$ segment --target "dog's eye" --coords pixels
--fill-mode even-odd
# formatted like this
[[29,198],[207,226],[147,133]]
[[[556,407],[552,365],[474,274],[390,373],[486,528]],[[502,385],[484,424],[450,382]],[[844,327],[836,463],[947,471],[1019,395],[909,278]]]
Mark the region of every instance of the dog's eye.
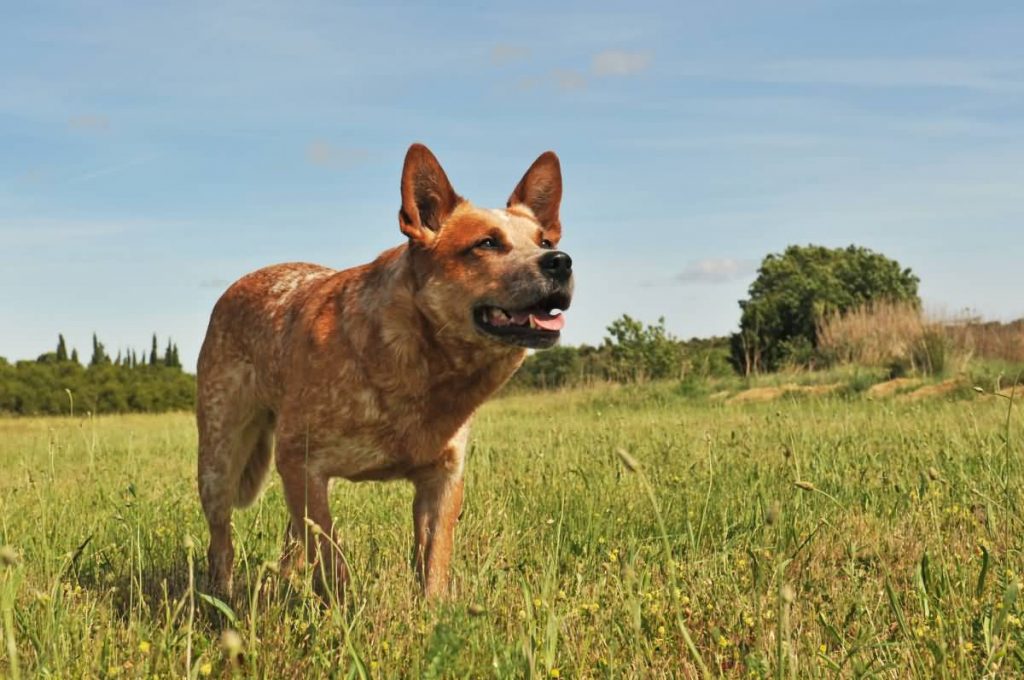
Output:
[[546,249],[553,249],[553,244],[550,240],[546,239],[542,239],[540,243],[540,247]]
[[498,249],[499,245],[498,240],[492,237],[488,237],[483,239],[476,243],[475,247],[485,249]]

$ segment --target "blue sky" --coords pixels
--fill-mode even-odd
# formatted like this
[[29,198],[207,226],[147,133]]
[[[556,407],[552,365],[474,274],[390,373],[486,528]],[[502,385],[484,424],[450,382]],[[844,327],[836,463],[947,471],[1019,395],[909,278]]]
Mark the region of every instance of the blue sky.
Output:
[[136,2],[14,3],[4,8],[0,45],[0,357],[31,358],[51,347],[60,331],[85,355],[94,329],[110,349],[148,346],[151,333],[174,337],[191,369],[215,298],[232,279],[266,264],[300,259],[346,268],[401,240],[396,221],[400,167],[407,144],[420,140],[434,149],[459,192],[480,205],[500,206],[531,161],[546,148],[559,152],[564,172],[563,245],[577,264],[577,298],[567,317],[566,342],[600,342],[606,324],[625,312],[651,322],[661,315],[677,336],[729,333],[759,259],[792,243],[859,244],[881,251],[917,271],[926,303],[952,312],[967,307],[1001,320],[1024,315],[1024,4],[1008,3],[886,2],[545,3],[345,4],[337,2],[140,3]]

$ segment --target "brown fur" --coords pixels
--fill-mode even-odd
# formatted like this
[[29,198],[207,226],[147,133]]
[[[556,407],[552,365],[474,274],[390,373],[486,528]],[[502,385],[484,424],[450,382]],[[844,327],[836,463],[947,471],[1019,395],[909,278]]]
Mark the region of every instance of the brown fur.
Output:
[[400,227],[409,242],[385,252],[369,264],[341,271],[304,263],[280,264],[250,273],[231,286],[215,305],[198,364],[199,490],[210,529],[209,574],[215,589],[230,594],[233,557],[230,523],[231,512],[256,500],[274,457],[291,517],[289,539],[306,543],[305,551],[286,546],[285,556],[304,554],[323,565],[324,586],[340,588],[348,577],[337,544],[328,503],[328,481],[339,476],[353,481],[407,479],[416,486],[413,506],[417,571],[428,597],[445,593],[455,524],[461,510],[463,469],[469,422],[476,408],[511,376],[523,360],[526,346],[550,346],[558,333],[535,333],[514,343],[482,329],[473,314],[484,305],[518,310],[555,291],[563,296],[567,307],[572,283],[569,273],[556,282],[545,268],[560,237],[561,178],[557,157],[548,151],[536,161],[513,192],[507,210],[481,210],[456,195],[435,157],[422,144],[410,147],[402,174]]

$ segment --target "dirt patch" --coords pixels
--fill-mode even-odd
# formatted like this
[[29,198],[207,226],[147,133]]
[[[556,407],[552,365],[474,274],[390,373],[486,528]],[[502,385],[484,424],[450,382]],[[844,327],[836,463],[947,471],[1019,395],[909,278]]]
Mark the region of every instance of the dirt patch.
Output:
[[949,379],[938,383],[924,386],[914,391],[904,395],[900,398],[913,401],[927,398],[946,395],[956,390],[960,385],[959,381],[955,379]]
[[728,399],[726,403],[746,403],[772,401],[788,394],[824,395],[835,392],[842,386],[839,382],[834,384],[805,386],[790,384],[774,387],[767,387],[753,388],[743,391]]
[[793,391],[803,394],[816,395],[822,395],[834,393],[842,387],[842,383],[835,383],[833,384],[827,384],[800,387]]
[[918,386],[922,382],[918,379],[910,378],[898,378],[873,385],[866,392],[867,396],[874,398],[885,397],[891,396],[897,392]]
[[785,392],[787,388],[785,387],[768,387],[752,388],[738,393],[727,401],[729,403],[748,403],[770,401],[781,397]]

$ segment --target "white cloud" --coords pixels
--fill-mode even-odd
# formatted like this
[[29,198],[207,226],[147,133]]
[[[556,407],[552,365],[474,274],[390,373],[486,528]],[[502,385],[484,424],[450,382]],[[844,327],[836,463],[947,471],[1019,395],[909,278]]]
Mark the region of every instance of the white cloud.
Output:
[[726,283],[753,276],[756,270],[756,264],[750,261],[731,258],[706,258],[689,262],[686,266],[675,278],[676,282],[687,284],[692,283]]
[[592,71],[599,76],[625,76],[637,74],[649,68],[652,58],[650,53],[642,52],[630,52],[618,50],[607,50],[594,55],[592,62]]

